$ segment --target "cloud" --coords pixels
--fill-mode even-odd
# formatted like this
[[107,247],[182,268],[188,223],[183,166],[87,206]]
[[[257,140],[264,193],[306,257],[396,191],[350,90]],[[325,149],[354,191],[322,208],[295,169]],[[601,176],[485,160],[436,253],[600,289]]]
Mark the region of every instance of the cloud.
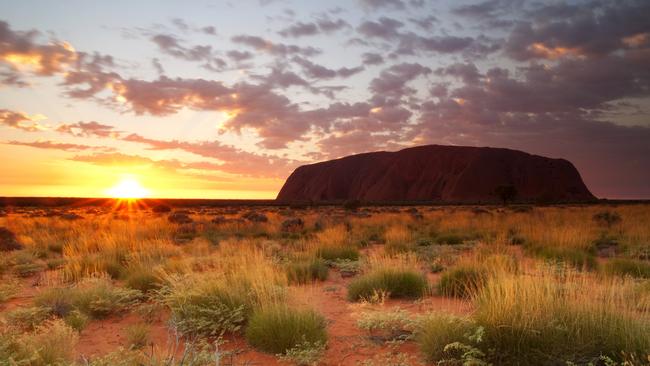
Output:
[[49,44],[40,44],[35,40],[39,33],[34,30],[24,32],[20,31],[13,31],[7,22],[0,20],[0,67],[6,69],[1,72],[3,83],[18,86],[28,85],[20,79],[21,70],[42,76],[50,76],[60,72],[75,61],[77,57],[76,51],[66,42],[53,41]]
[[375,21],[366,21],[360,24],[357,28],[357,32],[366,38],[377,39],[391,43],[395,48],[393,54],[397,57],[405,55],[416,55],[424,52],[447,53],[458,53],[462,52],[472,56],[482,55],[483,56],[496,51],[500,48],[498,41],[489,38],[483,35],[474,38],[467,36],[462,37],[449,35],[439,36],[423,36],[410,31],[401,31],[406,27],[404,23],[395,19],[386,17],[382,17]]
[[266,52],[273,55],[285,57],[291,55],[300,55],[306,57],[315,56],[322,52],[318,49],[310,46],[304,47],[293,45],[289,45],[281,43],[275,43],[258,36],[242,35],[236,35],[231,38],[232,42],[250,47],[258,51]]
[[316,64],[304,58],[295,56],[297,57],[292,57],[292,61],[301,66],[304,72],[308,77],[316,79],[330,79],[336,77],[340,77],[344,78],[349,77],[363,71],[365,67],[361,66],[350,68],[344,67],[336,70],[327,68],[321,65]]
[[385,8],[396,10],[402,10],[406,8],[405,3],[401,0],[358,0],[364,8],[368,10],[376,10],[380,9]]
[[229,50],[226,54],[229,58],[237,62],[240,62],[252,59],[254,55],[250,52],[246,51],[233,50]]
[[429,68],[416,63],[401,63],[390,67],[382,71],[378,77],[372,80],[369,87],[370,91],[377,95],[392,97],[399,99],[403,96],[414,94],[415,90],[406,86],[409,82],[420,76],[429,74],[433,71]]
[[231,146],[223,144],[217,141],[208,141],[188,142],[173,140],[169,141],[146,138],[137,134],[131,134],[121,138],[125,141],[139,143],[147,145],[152,150],[180,150],[204,157],[217,159],[220,160],[220,164],[211,166],[213,170],[217,170],[233,174],[238,174],[247,176],[270,177],[280,177],[286,174],[288,170],[296,165],[296,162],[288,159],[267,155],[255,154],[243,151]]
[[344,28],[350,27],[349,23],[340,18],[335,20],[325,19],[320,19],[313,22],[297,22],[285,28],[278,32],[281,35],[285,37],[293,37],[295,38],[315,35],[325,33],[325,34],[340,30]]
[[43,149],[50,149],[66,151],[79,151],[92,150],[111,151],[114,149],[107,147],[94,146],[68,143],[62,143],[50,141],[20,142],[22,141],[6,141],[5,144],[33,147]]
[[20,112],[13,111],[5,109],[0,109],[0,125],[3,125],[14,128],[30,132],[40,131],[46,128],[37,122],[46,118],[46,117],[42,115],[30,115]]
[[398,30],[403,27],[404,23],[395,19],[386,17],[382,17],[376,21],[365,21],[357,27],[357,31],[364,36],[374,38],[380,38],[386,40],[397,39],[401,34]]
[[593,1],[581,6],[573,5],[541,4],[529,11],[532,19],[525,21],[519,20],[511,32],[504,48],[507,56],[520,61],[534,59],[555,59],[563,57],[600,57],[613,54],[620,50],[629,50],[648,49],[650,45],[650,23],[646,14],[650,13],[650,2],[636,0],[613,3]]
[[167,34],[156,34],[151,37],[151,41],[155,43],[161,52],[179,59],[194,62],[204,62],[203,67],[212,71],[219,71],[226,67],[227,63],[222,59],[215,56],[211,46],[203,45],[199,45],[187,48],[181,44],[181,40],[175,36]]
[[85,122],[81,121],[76,123],[70,124],[63,124],[57,127],[55,131],[62,133],[66,133],[74,136],[91,137],[114,137],[118,136],[120,132],[115,130],[113,126],[106,125],[95,121]]
[[384,58],[380,54],[376,53],[367,52],[362,55],[362,63],[365,65],[379,65],[384,63]]

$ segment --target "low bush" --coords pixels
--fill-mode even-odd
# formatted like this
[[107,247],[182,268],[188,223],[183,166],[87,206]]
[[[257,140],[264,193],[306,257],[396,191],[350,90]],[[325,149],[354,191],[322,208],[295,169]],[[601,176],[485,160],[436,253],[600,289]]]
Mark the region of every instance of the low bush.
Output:
[[628,276],[639,278],[650,278],[650,262],[630,259],[622,258],[616,258],[607,261],[603,268],[604,272],[611,275]]
[[360,315],[357,322],[359,328],[367,331],[374,340],[386,341],[405,340],[410,339],[416,324],[407,311],[398,308],[391,311],[383,311],[365,312]]
[[313,344],[319,343],[325,344],[327,340],[326,322],[324,317],[312,310],[293,309],[285,305],[273,305],[257,309],[251,317],[245,333],[247,341],[253,346],[265,352],[276,354],[284,354],[288,351],[306,342]]
[[329,268],[323,259],[316,258],[309,261],[301,261],[288,263],[286,267],[288,282],[294,284],[304,284],[318,280],[321,281],[325,281],[328,277]]
[[382,268],[373,271],[354,280],[348,286],[348,298],[351,302],[369,298],[378,293],[382,292],[386,293],[393,298],[419,298],[423,296],[427,289],[427,282],[425,276],[415,270]]
[[487,271],[480,266],[462,265],[451,269],[444,273],[442,275],[438,284],[438,289],[439,293],[445,296],[467,298],[475,294],[487,279]]

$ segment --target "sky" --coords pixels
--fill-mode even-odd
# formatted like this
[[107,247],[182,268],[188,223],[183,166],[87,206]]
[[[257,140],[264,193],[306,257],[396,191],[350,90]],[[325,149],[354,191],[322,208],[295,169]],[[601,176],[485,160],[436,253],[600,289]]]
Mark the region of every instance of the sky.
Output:
[[573,162],[594,195],[603,198],[650,198],[650,1],[538,1],[504,0],[470,1],[375,0],[318,1],[299,0],[185,1],[0,1],[0,196],[105,197],[124,181],[138,182],[152,198],[274,198],[289,174],[301,165],[367,151],[392,150],[427,144],[504,147]]

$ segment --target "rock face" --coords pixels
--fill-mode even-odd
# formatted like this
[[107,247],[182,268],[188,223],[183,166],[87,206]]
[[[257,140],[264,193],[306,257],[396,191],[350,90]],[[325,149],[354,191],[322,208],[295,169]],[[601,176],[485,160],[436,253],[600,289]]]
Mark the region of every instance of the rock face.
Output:
[[290,175],[278,195],[277,200],[286,202],[299,201],[339,201],[350,200],[373,201],[425,201],[479,203],[498,202],[499,198],[495,191],[498,186],[514,186],[517,192],[516,201],[587,201],[595,199],[583,182],[576,168],[568,160],[548,158],[514,150],[497,148],[427,145],[394,152],[377,152],[365,153],[299,167]]

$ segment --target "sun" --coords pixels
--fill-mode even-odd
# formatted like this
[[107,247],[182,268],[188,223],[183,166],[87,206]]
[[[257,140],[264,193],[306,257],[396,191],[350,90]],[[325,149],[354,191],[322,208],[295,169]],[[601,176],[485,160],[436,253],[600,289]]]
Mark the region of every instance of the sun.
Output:
[[107,190],[108,195],[114,198],[127,199],[137,199],[146,197],[150,192],[140,184],[135,178],[129,177],[125,177],[120,181],[113,187]]

